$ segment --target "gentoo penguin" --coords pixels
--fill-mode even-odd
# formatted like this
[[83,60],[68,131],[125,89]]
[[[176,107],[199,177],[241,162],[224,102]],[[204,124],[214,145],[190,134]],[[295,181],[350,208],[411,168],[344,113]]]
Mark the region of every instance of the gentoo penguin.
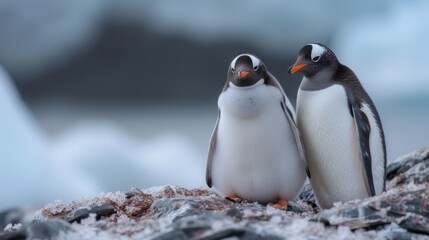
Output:
[[299,52],[297,60],[289,69],[289,73],[301,72],[304,76],[297,95],[297,112],[296,121],[301,134],[308,165],[311,176],[310,180],[319,206],[324,209],[332,207],[334,202],[342,202],[376,195],[385,190],[386,158],[386,149],[383,129],[379,115],[371,99],[352,70],[338,61],[334,53],[328,48],[321,44],[307,44]]
[[304,155],[298,130],[294,122],[294,111],[288,99],[279,83],[273,75],[269,73],[263,62],[257,57],[251,54],[240,54],[232,61],[227,71],[227,81],[218,99],[218,118],[210,141],[206,175],[206,180],[209,187],[213,186],[222,194],[230,199],[237,200],[256,201],[264,204],[267,203],[276,208],[287,209],[287,201],[296,198],[302,189],[306,178],[304,163]]

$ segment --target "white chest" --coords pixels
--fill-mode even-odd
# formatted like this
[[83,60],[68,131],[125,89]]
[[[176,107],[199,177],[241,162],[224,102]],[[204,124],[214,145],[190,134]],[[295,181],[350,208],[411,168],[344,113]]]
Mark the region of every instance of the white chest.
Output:
[[309,167],[312,177],[311,181],[318,201],[323,207],[330,207],[335,201],[344,201],[368,196],[364,184],[361,168],[358,137],[354,121],[351,115],[348,107],[346,94],[344,88],[338,85],[333,86],[317,91],[299,91],[297,101],[297,125],[301,132],[307,157]]
[[213,162],[213,176],[214,186],[225,195],[235,194],[252,201],[268,202],[280,197],[292,199],[298,194],[305,180],[305,174],[303,168],[289,124],[280,105],[283,95],[278,89],[272,86],[263,85],[254,88],[246,89],[238,89],[230,88],[220,96],[218,103],[221,114],[217,131],[217,144]]
[[266,108],[268,106],[274,102],[280,102],[282,97],[281,93],[275,88],[271,86],[264,85],[262,80],[255,84],[255,86],[245,87],[237,88],[239,87],[230,86],[226,91],[221,94],[219,98],[218,103],[219,108],[223,114],[227,117],[238,118],[248,118],[255,117],[261,114]]
[[[235,159],[243,159],[243,156],[248,159],[253,159],[258,160],[273,153],[268,152],[269,146],[276,146],[280,140],[284,145],[285,137],[289,132],[288,123],[280,104],[283,96],[279,90],[271,86],[263,85],[249,89],[229,89],[220,96],[218,103],[221,114],[218,127],[218,139],[220,150],[224,149],[235,153],[239,155]],[[254,164],[260,164],[255,162]]]

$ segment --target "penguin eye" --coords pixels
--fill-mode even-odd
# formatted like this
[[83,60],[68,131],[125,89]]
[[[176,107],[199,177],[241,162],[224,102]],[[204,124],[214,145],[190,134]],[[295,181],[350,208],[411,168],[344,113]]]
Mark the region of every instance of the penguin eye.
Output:
[[257,71],[259,68],[258,64],[257,66],[254,66],[253,69],[255,71]]
[[236,72],[235,71],[235,70],[232,66],[231,69],[232,73]]
[[320,60],[320,56],[316,56],[311,60],[314,62],[318,62]]

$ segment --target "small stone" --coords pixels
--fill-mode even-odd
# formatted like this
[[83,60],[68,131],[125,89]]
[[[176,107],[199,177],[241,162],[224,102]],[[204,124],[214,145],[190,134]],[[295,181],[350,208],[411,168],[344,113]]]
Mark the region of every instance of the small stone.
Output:
[[80,223],[82,219],[88,218],[90,214],[95,214],[96,218],[96,220],[98,220],[102,217],[107,217],[115,213],[116,213],[116,209],[112,206],[107,204],[100,206],[96,206],[90,209],[79,209],[79,210],[75,212],[74,217],[68,219],[68,222],[71,223],[75,222]]

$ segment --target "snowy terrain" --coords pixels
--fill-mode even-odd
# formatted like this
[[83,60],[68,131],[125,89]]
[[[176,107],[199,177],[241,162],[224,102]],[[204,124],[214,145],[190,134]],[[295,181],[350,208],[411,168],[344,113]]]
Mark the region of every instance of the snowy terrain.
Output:
[[10,239],[15,238],[44,239],[48,238],[63,239],[223,239],[350,239],[429,239],[429,210],[427,201],[429,194],[427,190],[429,182],[429,148],[427,147],[415,151],[396,160],[388,166],[387,179],[387,191],[378,196],[342,203],[336,203],[332,209],[321,210],[317,207],[311,187],[307,185],[297,200],[288,202],[288,211],[276,209],[256,203],[234,203],[207,189],[188,189],[172,185],[159,186],[142,190],[134,188],[127,192],[102,193],[93,198],[76,200],[69,204],[57,201],[46,205],[27,221],[20,221],[5,226],[5,231],[0,233],[0,238]]

